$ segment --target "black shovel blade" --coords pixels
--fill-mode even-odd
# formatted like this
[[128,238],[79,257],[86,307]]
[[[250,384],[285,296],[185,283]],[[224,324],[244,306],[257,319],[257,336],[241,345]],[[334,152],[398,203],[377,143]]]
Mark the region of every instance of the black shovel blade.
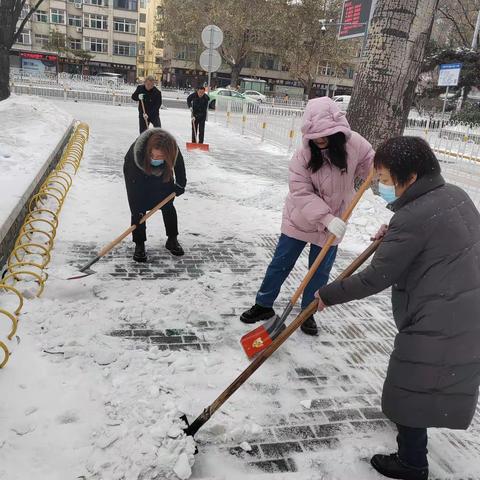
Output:
[[[184,421],[187,426],[187,427],[183,429],[183,430],[187,436],[192,436],[193,438],[193,433],[190,431],[191,427],[186,415],[184,414],[179,418],[183,421]],[[198,449],[196,445],[194,455],[198,454]]]

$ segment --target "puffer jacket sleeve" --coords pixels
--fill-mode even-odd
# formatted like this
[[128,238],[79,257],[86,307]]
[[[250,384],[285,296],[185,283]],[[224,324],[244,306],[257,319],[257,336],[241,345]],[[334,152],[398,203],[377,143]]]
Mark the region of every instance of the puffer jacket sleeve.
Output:
[[319,290],[320,297],[325,304],[330,306],[364,298],[380,292],[395,284],[423,249],[428,237],[428,232],[421,224],[411,219],[411,212],[398,212],[392,219],[388,231],[374,256],[370,265],[361,272],[344,280],[331,283]]
[[357,151],[359,159],[355,173],[355,177],[359,177],[365,180],[368,176],[373,167],[373,163],[375,152],[372,146],[369,142],[359,135],[358,136],[359,143]]
[[323,200],[315,190],[311,178],[311,174],[307,167],[305,160],[301,152],[297,152],[293,157],[289,169],[289,189],[294,206],[299,209],[301,213],[308,222],[314,225],[318,225],[318,230],[324,230],[325,228],[334,217],[331,212],[330,206]]
[[183,156],[180,150],[178,150],[178,154],[176,160],[174,169],[175,175],[175,184],[180,187],[185,189],[187,182],[185,165]]

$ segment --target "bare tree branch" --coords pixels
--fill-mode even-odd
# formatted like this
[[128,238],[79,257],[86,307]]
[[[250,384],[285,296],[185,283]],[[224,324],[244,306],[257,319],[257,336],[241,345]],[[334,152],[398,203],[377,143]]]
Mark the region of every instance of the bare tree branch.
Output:
[[[38,0],[35,6],[30,9],[30,10],[26,16],[21,23],[14,35],[11,42],[10,47],[10,49],[13,45],[18,39],[23,30],[24,27],[31,17],[38,9],[43,2],[45,0]],[[22,4],[22,8],[26,1],[26,0],[23,0]]]

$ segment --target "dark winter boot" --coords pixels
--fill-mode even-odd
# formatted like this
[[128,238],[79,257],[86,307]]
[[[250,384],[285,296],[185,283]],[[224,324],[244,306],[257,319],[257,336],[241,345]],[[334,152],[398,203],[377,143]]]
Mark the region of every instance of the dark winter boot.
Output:
[[184,255],[184,251],[177,239],[177,237],[170,237],[167,239],[166,246],[165,244],[166,249],[170,251],[173,255],[178,256],[182,256]]
[[371,460],[371,464],[376,471],[389,478],[405,480],[428,480],[428,466],[421,468],[412,467],[402,462],[396,453],[389,455],[382,455],[378,454],[373,456]]
[[314,336],[318,335],[318,329],[315,321],[313,316],[310,316],[300,327],[303,332],[308,335]]
[[256,304],[248,310],[242,313],[240,320],[244,323],[250,324],[255,323],[259,321],[269,319],[275,315],[275,311],[271,308],[265,307]]
[[147,261],[147,257],[145,249],[145,243],[143,242],[137,242],[135,245],[135,249],[133,257],[133,260],[137,262],[144,263]]

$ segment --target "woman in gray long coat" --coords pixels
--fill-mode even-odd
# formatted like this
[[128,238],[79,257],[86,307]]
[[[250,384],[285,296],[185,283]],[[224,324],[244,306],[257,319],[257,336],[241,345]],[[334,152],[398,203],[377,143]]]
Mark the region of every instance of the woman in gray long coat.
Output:
[[320,310],[328,306],[364,298],[391,287],[393,316],[398,330],[383,389],[382,410],[398,427],[398,452],[391,455],[375,455],[371,461],[374,468],[387,477],[408,480],[424,480],[428,477],[427,444],[427,427],[467,429],[476,410],[480,377],[480,214],[467,194],[458,187],[446,184],[440,173],[440,165],[427,143],[417,137],[400,137],[389,140],[378,149],[374,160],[380,183],[380,194],[390,203],[389,208],[395,212],[389,226],[377,234],[384,237],[370,265],[359,274],[324,287],[317,292]]

